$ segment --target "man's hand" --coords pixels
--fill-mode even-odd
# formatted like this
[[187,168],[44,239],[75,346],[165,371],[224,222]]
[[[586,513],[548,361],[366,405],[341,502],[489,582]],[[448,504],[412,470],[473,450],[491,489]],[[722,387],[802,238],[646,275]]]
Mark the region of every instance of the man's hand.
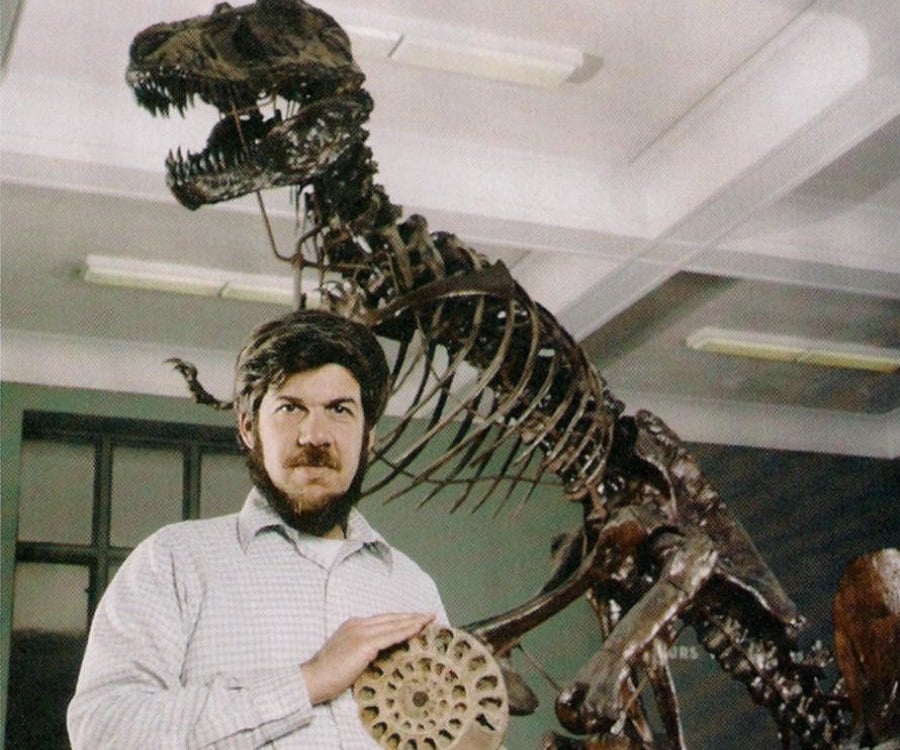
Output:
[[312,658],[301,666],[310,701],[314,705],[332,700],[349,688],[358,677],[383,649],[406,640],[419,632],[435,618],[435,614],[390,613],[363,618],[351,618],[343,623]]

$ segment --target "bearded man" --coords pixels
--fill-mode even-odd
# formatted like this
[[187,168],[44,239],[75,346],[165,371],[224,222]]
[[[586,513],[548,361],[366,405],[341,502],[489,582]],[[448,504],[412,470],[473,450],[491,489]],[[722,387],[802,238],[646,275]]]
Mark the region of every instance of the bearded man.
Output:
[[327,750],[379,747],[363,728],[349,687],[381,650],[415,635],[433,619],[446,624],[446,615],[434,581],[406,556],[386,543],[356,509],[374,427],[386,407],[390,373],[381,346],[366,327],[323,312],[301,310],[253,330],[237,359],[234,390],[237,428],[254,485],[239,513],[214,519],[187,521],[161,529],[139,545],[117,573],[95,613],[75,696],[69,706],[68,725],[73,750],[312,748]]

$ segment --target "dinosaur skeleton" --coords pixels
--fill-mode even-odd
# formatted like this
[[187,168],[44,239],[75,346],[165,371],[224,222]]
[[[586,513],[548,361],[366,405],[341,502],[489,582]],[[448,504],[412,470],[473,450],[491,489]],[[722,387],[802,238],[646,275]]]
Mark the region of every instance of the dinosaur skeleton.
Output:
[[[210,15],[151,26],[133,39],[127,78],[139,104],[153,113],[184,112],[197,98],[216,107],[222,115],[201,153],[169,153],[167,181],[178,200],[191,209],[277,186],[290,186],[304,222],[294,252],[282,256],[300,272],[319,274],[329,308],[371,326],[395,351],[394,384],[412,390],[411,404],[394,429],[379,440],[373,458],[387,469],[371,490],[400,486],[395,495],[431,486],[427,499],[442,491],[456,491],[456,505],[529,493],[554,476],[567,500],[582,506],[583,524],[557,543],[553,576],[535,598],[517,608],[466,627],[502,659],[512,651],[526,633],[584,595],[595,610],[604,644],[557,700],[557,716],[571,735],[548,734],[545,749],[682,748],[686,746],[666,652],[684,627],[690,626],[723,669],[746,685],[753,699],[771,710],[785,747],[834,748],[848,732],[847,701],[818,687],[828,656],[821,650],[799,651],[796,635],[804,620],[675,434],[648,411],[628,416],[567,331],[516,283],[502,263],[492,263],[450,233],[431,232],[422,216],[403,217],[375,180],[376,169],[363,127],[372,107],[345,33],[331,17],[299,0],[262,0],[239,9],[220,2]],[[513,713],[534,709],[528,689],[511,670],[506,672]],[[178,364],[199,400],[214,404],[186,362]],[[652,727],[644,707],[644,686],[649,683],[662,727]],[[442,445],[439,459],[427,461],[422,452],[429,443]]]

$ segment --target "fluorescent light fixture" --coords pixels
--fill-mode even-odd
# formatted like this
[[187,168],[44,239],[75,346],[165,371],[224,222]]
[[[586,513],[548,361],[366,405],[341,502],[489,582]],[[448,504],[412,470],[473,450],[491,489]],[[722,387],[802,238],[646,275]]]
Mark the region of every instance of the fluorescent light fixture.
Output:
[[221,297],[228,299],[275,304],[285,304],[292,305],[294,300],[294,283],[291,277],[281,277],[246,274],[242,274],[226,281],[220,292]]
[[462,29],[442,36],[405,35],[390,56],[391,60],[407,64],[515,83],[550,88],[561,85],[583,64],[583,53],[573,48],[540,46],[504,37],[471,34]]
[[179,264],[154,262],[106,256],[88,255],[82,270],[82,276],[85,281],[97,284],[138,289],[145,289],[293,306],[294,302],[294,285],[291,277],[257,274],[251,274]]
[[889,373],[900,371],[900,350],[867,345],[791,336],[783,336],[749,331],[708,327],[704,327],[689,335],[685,341],[690,348],[700,351],[774,361],[821,365],[831,367]]
[[85,280],[91,283],[130,288],[151,289],[206,296],[218,296],[222,286],[222,281],[216,274],[208,269],[184,265],[138,261],[127,259],[103,256],[89,255],[86,260],[82,275]]
[[539,87],[554,87],[560,85],[585,66],[586,56],[582,51],[571,47],[494,34],[463,26],[426,23],[421,20],[381,14],[365,9],[334,8],[335,13],[350,37],[354,56],[361,58],[388,59],[394,62]]

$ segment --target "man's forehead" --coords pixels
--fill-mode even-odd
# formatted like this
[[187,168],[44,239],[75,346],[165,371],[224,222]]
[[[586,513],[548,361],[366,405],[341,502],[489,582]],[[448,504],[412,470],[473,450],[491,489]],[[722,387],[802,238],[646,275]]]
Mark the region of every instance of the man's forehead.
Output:
[[304,370],[287,375],[283,382],[270,388],[268,393],[274,396],[290,396],[322,399],[330,401],[345,400],[359,403],[361,399],[361,388],[359,382],[347,368],[337,364],[327,364],[320,367]]

